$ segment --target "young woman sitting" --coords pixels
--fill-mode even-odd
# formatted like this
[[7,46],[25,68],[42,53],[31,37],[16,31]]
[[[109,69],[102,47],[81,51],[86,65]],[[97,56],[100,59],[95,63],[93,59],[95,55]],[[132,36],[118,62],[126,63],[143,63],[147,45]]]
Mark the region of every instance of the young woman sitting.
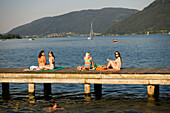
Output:
[[79,66],[76,68],[79,70],[88,70],[92,68],[94,68],[93,58],[91,57],[89,52],[87,52],[85,58],[84,56],[84,61],[85,65],[81,66],[83,67]]
[[45,54],[43,50],[41,51],[40,52],[38,58],[39,67],[38,65],[39,69],[40,69],[44,68],[42,67],[46,65],[46,57],[43,55]]
[[[108,63],[109,62],[107,66],[107,68],[108,70],[112,70],[119,71],[121,67],[121,57],[119,52],[117,50],[115,53],[116,60],[111,60],[107,59]],[[111,69],[110,68],[111,66]]]
[[49,65],[41,66],[44,67],[42,68],[46,70],[49,69],[54,69],[55,65],[55,57],[52,51],[49,51]]

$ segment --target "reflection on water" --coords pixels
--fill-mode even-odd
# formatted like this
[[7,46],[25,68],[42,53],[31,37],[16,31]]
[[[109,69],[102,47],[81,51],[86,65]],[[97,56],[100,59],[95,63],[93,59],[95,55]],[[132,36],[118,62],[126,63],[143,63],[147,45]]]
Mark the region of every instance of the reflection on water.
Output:
[[140,99],[133,97],[135,98],[129,98],[129,99],[121,97],[121,96],[118,98],[111,97],[107,98],[104,98],[100,100],[96,100],[92,98],[89,96],[85,96],[85,98],[79,99],[74,99],[72,98],[68,99],[64,99],[66,98],[58,99],[54,94],[54,98],[50,100],[44,100],[43,97],[36,97],[38,98],[35,103],[33,100],[31,101],[27,98],[22,98],[18,100],[14,99],[10,100],[1,100],[1,105],[0,109],[4,112],[41,112],[39,113],[44,112],[43,109],[44,108],[49,107],[50,103],[50,102],[54,101],[57,102],[58,106],[64,108],[64,110],[59,111],[62,112],[148,112],[152,113],[157,112],[166,112],[168,109],[169,111],[169,100],[167,100],[164,98],[163,98],[159,101],[152,100],[148,100],[144,98],[140,98]]
[[[38,54],[41,50],[45,50],[46,56],[48,60],[48,51],[52,50],[56,58],[56,66],[76,67],[83,64],[83,57],[87,51],[90,52],[94,59],[94,63],[107,64],[106,58],[114,59],[114,53],[116,50],[120,51],[122,58],[122,67],[170,67],[170,35],[138,35],[136,36],[119,36],[115,38],[118,39],[118,43],[113,43],[112,40],[116,37],[94,37],[94,40],[87,40],[87,37],[83,37],[63,38],[37,39],[33,41],[29,41],[28,39],[16,40],[8,40],[0,42],[0,68],[7,67],[28,67],[32,65],[37,65],[37,58]],[[65,109],[57,112],[126,112],[124,113],[133,112],[149,112],[153,113],[158,112],[166,112],[170,110],[170,93],[169,86],[159,85],[160,91],[158,98],[149,97],[147,94],[147,85],[125,85],[103,84],[102,86],[98,85],[91,85],[91,95],[84,95],[84,84],[51,84],[51,91],[45,91],[44,84],[36,84],[35,89],[35,94],[28,94],[28,84],[20,83],[10,83],[9,92],[3,93],[1,89],[0,92],[0,111],[5,112],[35,112],[44,113],[43,108],[49,107],[51,101],[55,101],[59,106]],[[0,89],[2,88],[2,84],[0,84]]]
[[[52,84],[52,93],[48,95],[46,94],[45,93],[43,88],[41,88],[42,84],[35,84],[41,89],[36,89],[35,94],[28,94],[28,92],[20,91],[16,88],[17,93],[10,91],[9,98],[3,97],[5,96],[0,95],[0,109],[4,112],[41,112],[39,113],[44,112],[43,108],[49,107],[50,103],[53,102],[58,102],[56,103],[60,106],[58,107],[63,107],[65,109],[58,112],[92,112],[96,111],[101,112],[152,112],[150,113],[159,112],[165,112],[169,110],[170,100],[170,94],[168,88],[169,87],[161,89],[165,86],[160,86],[160,94],[158,98],[151,97],[147,96],[146,85],[108,85],[103,84],[101,92],[100,93],[100,88],[96,90],[94,85],[91,85],[91,94],[87,95],[84,94],[84,92],[83,88],[84,84],[66,84],[70,87],[67,87],[62,90],[58,91],[55,87],[56,86],[65,85],[63,84]],[[71,87],[73,91],[72,93],[71,89]]]

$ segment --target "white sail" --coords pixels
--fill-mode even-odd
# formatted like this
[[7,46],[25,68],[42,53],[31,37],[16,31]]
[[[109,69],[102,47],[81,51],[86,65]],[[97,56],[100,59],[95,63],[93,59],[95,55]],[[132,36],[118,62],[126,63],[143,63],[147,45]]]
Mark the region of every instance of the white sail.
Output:
[[88,39],[92,40],[93,38],[93,31],[92,24],[91,22],[91,26],[90,33]]

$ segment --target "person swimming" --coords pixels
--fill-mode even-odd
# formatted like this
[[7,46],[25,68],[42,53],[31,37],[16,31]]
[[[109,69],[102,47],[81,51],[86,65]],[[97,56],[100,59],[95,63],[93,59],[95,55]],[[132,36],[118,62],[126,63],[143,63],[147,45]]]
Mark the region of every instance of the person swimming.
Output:
[[49,107],[42,109],[46,112],[51,112],[57,110],[63,110],[65,109],[61,107],[61,108],[58,107],[56,102],[52,102],[51,104],[50,102],[50,107]]

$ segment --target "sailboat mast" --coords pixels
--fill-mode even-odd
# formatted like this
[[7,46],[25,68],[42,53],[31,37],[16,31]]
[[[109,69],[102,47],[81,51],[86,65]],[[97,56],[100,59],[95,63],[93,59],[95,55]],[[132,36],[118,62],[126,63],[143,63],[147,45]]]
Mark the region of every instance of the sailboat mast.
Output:
[[91,26],[90,37],[93,37],[93,30],[92,23],[91,21]]
[[91,21],[91,26],[90,33],[88,39],[92,40],[93,38],[93,32],[92,23]]

